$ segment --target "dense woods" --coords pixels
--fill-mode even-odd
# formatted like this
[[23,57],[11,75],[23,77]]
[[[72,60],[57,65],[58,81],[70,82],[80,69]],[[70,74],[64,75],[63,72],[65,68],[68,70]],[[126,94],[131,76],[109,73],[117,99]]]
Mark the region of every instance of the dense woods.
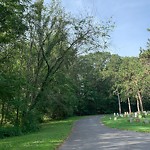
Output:
[[4,12],[0,16],[0,127],[0,131],[3,136],[17,135],[21,133],[33,131],[39,129],[39,123],[43,122],[45,118],[54,119],[62,119],[74,115],[85,115],[111,113],[117,112],[122,113],[135,111],[142,112],[149,109],[150,105],[150,42],[148,39],[147,49],[141,49],[138,57],[122,57],[105,51],[109,46],[110,33],[113,29],[114,25],[111,21],[103,22],[97,22],[90,16],[76,18],[67,14],[58,1],[52,0],[50,6],[45,6],[43,0],[38,0],[34,3],[30,3],[26,0],[1,0],[0,5],[0,12]]

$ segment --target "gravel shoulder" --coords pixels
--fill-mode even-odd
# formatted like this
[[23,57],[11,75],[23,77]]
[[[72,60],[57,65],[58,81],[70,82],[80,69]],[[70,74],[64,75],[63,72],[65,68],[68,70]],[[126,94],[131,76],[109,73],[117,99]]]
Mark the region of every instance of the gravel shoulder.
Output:
[[100,122],[100,120],[102,116],[98,116],[91,116],[80,120],[75,123],[73,130],[71,134],[67,140],[59,147],[59,150],[150,150],[150,133],[142,133],[127,131],[123,131],[115,129],[112,129],[105,126]]

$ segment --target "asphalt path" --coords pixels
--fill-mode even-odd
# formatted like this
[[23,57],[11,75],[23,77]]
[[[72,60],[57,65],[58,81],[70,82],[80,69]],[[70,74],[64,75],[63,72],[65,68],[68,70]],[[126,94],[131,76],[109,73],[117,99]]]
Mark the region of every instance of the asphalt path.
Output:
[[116,129],[112,129],[105,126],[100,122],[100,120],[102,116],[91,116],[80,120],[75,123],[73,130],[69,137],[59,148],[59,150],[150,150],[150,134],[148,133],[141,133],[129,131],[123,131]]

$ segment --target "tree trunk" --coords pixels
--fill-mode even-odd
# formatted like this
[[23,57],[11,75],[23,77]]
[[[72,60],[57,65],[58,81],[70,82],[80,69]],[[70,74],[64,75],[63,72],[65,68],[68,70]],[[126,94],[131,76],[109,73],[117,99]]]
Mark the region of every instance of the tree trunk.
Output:
[[129,113],[130,115],[132,111],[131,110],[130,98],[128,96],[128,103]]
[[119,93],[117,93],[118,99],[119,110],[119,114],[121,114],[121,105]]
[[15,126],[18,127],[19,127],[19,122],[20,124],[19,119],[19,107],[17,107],[16,111],[16,115]]
[[138,113],[140,113],[140,109],[138,96],[136,96],[137,102],[137,109]]
[[140,105],[141,111],[142,113],[143,111],[143,106],[141,93],[142,92],[138,91],[138,96]]
[[4,117],[4,102],[2,102],[1,111],[1,118],[0,125],[4,124],[3,123]]

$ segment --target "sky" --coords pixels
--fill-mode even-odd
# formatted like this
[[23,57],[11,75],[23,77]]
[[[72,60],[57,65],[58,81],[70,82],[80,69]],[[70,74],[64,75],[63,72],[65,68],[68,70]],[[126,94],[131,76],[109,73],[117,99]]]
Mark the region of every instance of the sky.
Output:
[[[110,18],[112,17],[112,21],[115,22],[115,27],[112,33],[111,34],[111,41],[110,52],[113,53],[117,54],[121,56],[138,56],[140,52],[140,47],[145,48],[146,48],[146,44],[149,37],[150,39],[150,32],[147,31],[148,28],[150,28],[150,0],[62,0],[62,4],[66,11],[70,12],[74,15],[78,15],[87,13],[95,17],[97,20],[102,21],[106,21]],[[45,0],[48,1],[50,0]]]

